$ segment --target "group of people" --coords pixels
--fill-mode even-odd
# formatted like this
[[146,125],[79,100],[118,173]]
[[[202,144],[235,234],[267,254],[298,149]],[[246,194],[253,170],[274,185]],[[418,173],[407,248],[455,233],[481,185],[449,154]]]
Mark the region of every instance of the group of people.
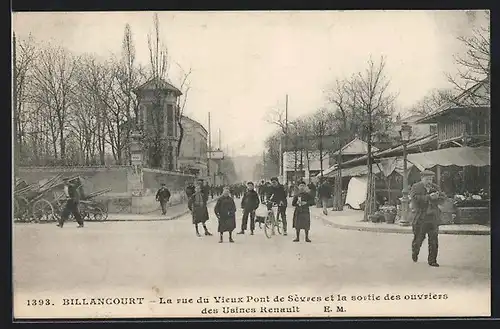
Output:
[[[268,187],[264,190],[256,190],[253,182],[246,182],[244,191],[236,190],[230,186],[225,186],[221,195],[218,199],[214,208],[214,212],[218,220],[218,232],[220,237],[219,242],[223,243],[223,234],[227,232],[229,236],[229,242],[234,242],[233,236],[233,232],[236,228],[236,217],[237,209],[235,198],[241,197],[240,207],[242,210],[242,215],[241,228],[237,234],[243,235],[248,228],[249,220],[250,222],[250,235],[254,235],[256,219],[256,211],[261,203],[267,204],[268,209],[272,209],[272,205],[277,205],[277,219],[281,219],[283,226],[283,234],[287,236],[287,220],[286,211],[288,204],[287,197],[287,193],[284,186],[275,177],[272,178]],[[205,225],[209,218],[209,214],[207,204],[209,191],[205,186],[202,179],[198,179],[195,185],[191,185],[185,190],[188,197],[188,207],[192,215],[192,222],[195,227],[196,236],[201,237],[199,230],[199,224],[202,224],[206,236],[212,236]],[[295,208],[292,227],[296,230],[296,236],[294,242],[300,241],[300,231],[304,229],[306,242],[311,242],[309,237],[310,223],[310,216],[309,207],[314,204],[314,199],[309,192],[304,181],[298,184],[298,191],[294,196],[292,204]]]
[[[255,212],[261,203],[266,204],[272,211],[272,205],[277,205],[277,219],[281,218],[283,225],[283,234],[287,236],[287,196],[293,195],[292,207],[295,207],[293,218],[293,227],[296,231],[296,237],[293,241],[298,243],[300,236],[300,231],[304,229],[306,242],[311,242],[309,237],[310,223],[310,214],[309,207],[315,204],[318,198],[322,204],[323,214],[327,215],[327,201],[332,195],[331,185],[324,179],[317,188],[313,182],[308,185],[301,180],[295,187],[291,184],[286,189],[275,176],[268,182],[261,181],[256,190],[253,182],[222,187],[222,196],[217,200],[214,210],[218,223],[219,242],[223,243],[223,233],[227,232],[229,236],[229,242],[234,242],[232,233],[236,227],[236,215],[237,209],[234,197],[242,197],[240,206],[243,211],[241,228],[238,234],[244,234],[248,227],[248,221],[250,217],[250,235],[254,234],[256,216]],[[410,192],[411,207],[410,218],[413,226],[412,261],[417,262],[420,249],[424,240],[428,236],[429,249],[428,262],[430,266],[437,267],[438,241],[438,206],[447,196],[440,191],[439,186],[433,183],[434,172],[430,171],[423,171],[421,181],[413,185]],[[185,191],[188,198],[188,207],[191,212],[196,234],[200,238],[199,223],[203,227],[205,236],[212,236],[205,223],[209,220],[207,204],[210,196],[214,190],[202,179],[198,179],[195,184],[189,183]],[[72,213],[81,229],[85,225],[78,209],[81,184],[74,183],[65,177],[64,181],[64,191],[66,202],[58,222],[57,226],[61,228]],[[163,183],[156,195],[156,200],[160,202],[162,213],[166,215],[166,206],[171,196],[170,192]],[[246,185],[245,190],[241,188]]]

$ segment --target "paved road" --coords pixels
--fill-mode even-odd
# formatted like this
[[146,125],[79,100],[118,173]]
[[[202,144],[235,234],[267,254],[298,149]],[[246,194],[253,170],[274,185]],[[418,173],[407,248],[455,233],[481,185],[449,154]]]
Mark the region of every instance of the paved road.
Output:
[[[440,235],[439,269],[426,265],[427,249],[423,247],[420,262],[416,264],[411,261],[409,250],[411,235],[349,231],[325,226],[321,220],[313,219],[311,234],[312,243],[293,243],[293,234],[268,239],[258,227],[255,235],[235,235],[235,243],[218,243],[216,216],[211,216],[209,227],[215,236],[196,238],[189,216],[184,216],[176,220],[160,222],[132,222],[88,223],[84,229],[76,229],[76,223],[69,223],[61,230],[53,224],[15,224],[14,229],[13,258],[14,290],[25,295],[48,292],[134,291],[155,291],[158,295],[176,289],[176,294],[187,292],[276,291],[338,292],[369,287],[370,291],[405,288],[427,292],[453,290],[482,292],[489,291],[490,277],[490,236],[462,236]],[[289,228],[293,209],[288,209]],[[242,221],[238,215],[237,226]]]

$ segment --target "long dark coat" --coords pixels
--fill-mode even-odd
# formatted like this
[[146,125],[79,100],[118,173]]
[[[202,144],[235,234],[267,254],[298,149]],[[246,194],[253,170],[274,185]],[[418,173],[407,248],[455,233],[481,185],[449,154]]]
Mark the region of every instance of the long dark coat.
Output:
[[[295,208],[293,216],[293,228],[298,229],[310,230],[310,211],[309,207],[314,203],[314,199],[311,197],[310,193],[305,192],[301,192],[296,194],[293,199],[292,204]],[[307,204],[302,206],[298,206],[298,202],[299,196],[303,202],[307,202]]]
[[192,213],[192,220],[193,224],[204,223],[209,219],[208,209],[207,208],[207,204],[205,200],[202,192],[196,192],[190,198],[188,203],[188,207]]
[[410,205],[411,210],[410,212],[409,219],[412,223],[423,222],[429,222],[438,223],[439,215],[439,210],[438,205],[443,202],[446,198],[445,194],[440,193],[440,198],[436,200],[431,200],[428,195],[433,192],[441,192],[439,186],[435,184],[432,184],[430,190],[428,191],[423,182],[416,182],[412,187],[410,193],[411,204]]
[[236,210],[236,206],[234,201],[232,197],[228,196],[221,196],[217,201],[215,206],[214,211],[219,221],[218,228],[218,232],[222,233],[223,232],[232,232],[236,227],[236,222],[235,218]]

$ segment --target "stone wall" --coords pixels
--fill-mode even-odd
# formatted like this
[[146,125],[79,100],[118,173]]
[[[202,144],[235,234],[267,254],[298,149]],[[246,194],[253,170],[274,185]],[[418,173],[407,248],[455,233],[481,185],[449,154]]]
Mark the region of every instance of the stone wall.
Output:
[[79,176],[85,180],[85,185],[86,193],[110,188],[112,194],[128,194],[128,181],[127,177],[129,168],[128,166],[118,166],[102,167],[96,166],[94,167],[20,167],[18,171],[19,177],[27,182],[28,184],[37,182],[44,179],[50,178],[61,173],[64,177]]
[[19,178],[24,180],[29,184],[61,174],[65,177],[78,176],[82,177],[84,182],[84,189],[86,194],[96,191],[110,188],[112,191],[95,198],[97,200],[107,205],[109,213],[132,213],[143,214],[152,212],[159,209],[159,204],[155,199],[156,192],[163,182],[164,182],[171,192],[170,204],[173,205],[186,202],[186,197],[184,191],[186,183],[195,179],[195,176],[173,172],[144,168],[142,171],[142,193],[138,196],[133,195],[133,192],[136,187],[137,173],[132,166],[121,166],[97,167],[23,167],[19,168]]

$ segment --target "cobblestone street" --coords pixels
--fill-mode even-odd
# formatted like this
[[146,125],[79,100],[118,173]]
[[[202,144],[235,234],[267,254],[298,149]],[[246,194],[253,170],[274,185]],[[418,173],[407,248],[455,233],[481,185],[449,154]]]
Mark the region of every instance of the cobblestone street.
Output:
[[[176,220],[152,222],[128,222],[88,223],[84,229],[76,229],[76,223],[68,223],[62,230],[51,224],[17,224],[14,228],[14,291],[23,295],[53,292],[138,291],[207,291],[229,292],[250,290],[309,291],[338,291],[368,287],[372,290],[390,288],[449,291],[464,289],[485,293],[489,291],[490,277],[490,236],[440,235],[439,268],[429,267],[426,262],[427,252],[425,245],[422,249],[420,263],[411,262],[409,250],[412,235],[342,230],[325,226],[321,220],[312,218],[311,243],[293,243],[291,234],[267,239],[263,231],[257,228],[255,235],[235,235],[235,243],[218,244],[216,217],[211,215],[209,228],[215,236],[197,238],[188,214]],[[288,210],[290,232],[292,209]],[[237,218],[238,228],[241,222],[240,213]]]

